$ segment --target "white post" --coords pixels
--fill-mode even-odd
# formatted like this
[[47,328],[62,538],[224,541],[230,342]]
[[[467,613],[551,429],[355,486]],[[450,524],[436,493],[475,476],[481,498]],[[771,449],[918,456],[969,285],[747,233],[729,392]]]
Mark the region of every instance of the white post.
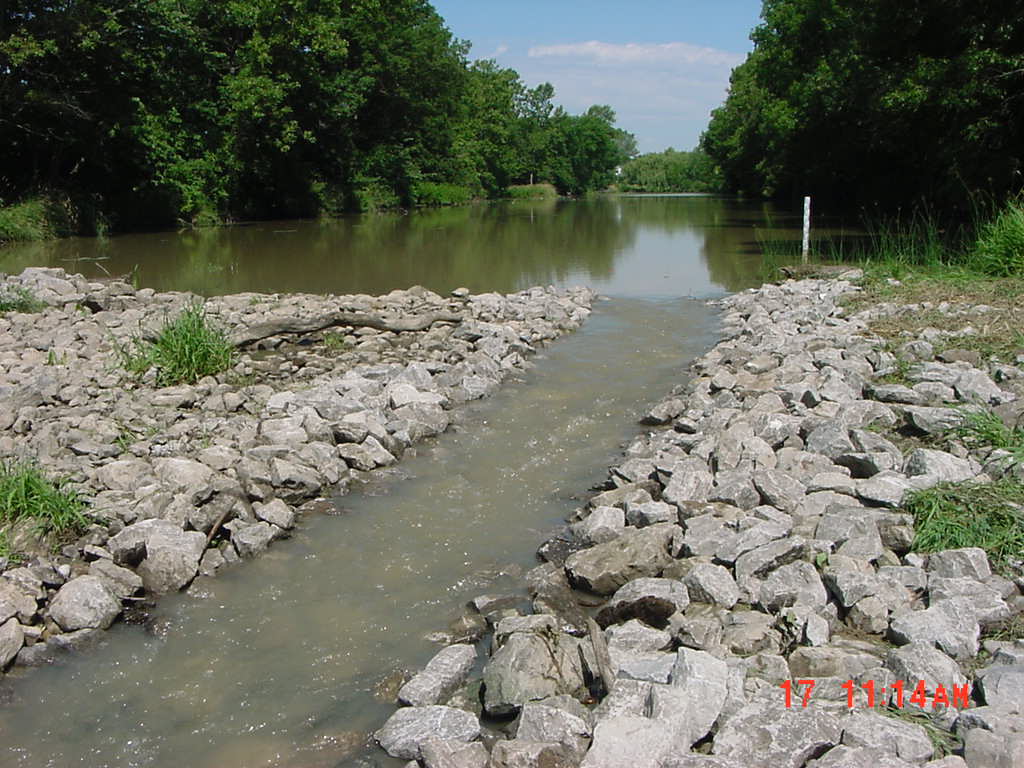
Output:
[[805,196],[804,201],[803,226],[802,255],[802,262],[807,264],[809,256],[810,234],[811,208],[811,196]]

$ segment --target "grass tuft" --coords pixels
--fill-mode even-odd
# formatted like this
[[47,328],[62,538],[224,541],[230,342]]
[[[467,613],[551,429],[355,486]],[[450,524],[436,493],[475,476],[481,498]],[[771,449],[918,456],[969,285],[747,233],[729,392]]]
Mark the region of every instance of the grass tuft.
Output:
[[1024,486],[1012,480],[1001,480],[993,483],[943,483],[926,490],[912,492],[904,502],[904,509],[914,517],[915,537],[912,547],[915,551],[928,552],[967,547],[980,547],[986,551],[994,567],[1003,574],[1012,571],[1011,561],[1019,561],[1024,555]]
[[0,313],[10,312],[31,313],[38,312],[45,308],[46,304],[38,299],[26,288],[19,286],[13,286],[0,291]]
[[968,412],[965,416],[964,422],[956,431],[957,436],[970,448],[992,448],[1007,451],[1007,470],[1024,462],[1024,429],[1020,426],[1009,427],[996,412],[986,409],[980,409]]
[[[76,533],[84,528],[88,521],[84,513],[85,504],[77,492],[69,488],[65,480],[50,481],[35,462],[23,461],[0,462],[0,529],[26,519],[35,520],[39,531],[44,534],[54,533],[60,536]],[[10,551],[6,536],[2,530],[3,538],[2,547]]]
[[970,259],[974,266],[984,274],[994,277],[1007,277],[1024,275],[1024,205],[1019,201],[1012,201],[993,219],[985,223],[980,229],[978,240]]
[[224,332],[209,321],[201,304],[192,304],[184,309],[178,316],[165,322],[156,339],[152,341],[135,338],[131,348],[125,347],[120,349],[122,364],[131,373],[142,375],[152,368],[156,368],[156,382],[158,386],[194,383],[205,376],[217,374],[230,368],[235,358],[235,349]]
[[935,751],[932,759],[939,759],[946,756],[959,753],[963,746],[962,740],[955,734],[944,727],[930,714],[923,710],[911,707],[900,708],[893,706],[880,707],[877,711],[884,716],[922,727],[925,731],[932,744]]

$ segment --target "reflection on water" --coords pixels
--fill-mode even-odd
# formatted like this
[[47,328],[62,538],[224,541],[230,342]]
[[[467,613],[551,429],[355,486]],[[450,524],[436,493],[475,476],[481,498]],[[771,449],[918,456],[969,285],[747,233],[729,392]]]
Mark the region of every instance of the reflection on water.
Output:
[[763,227],[771,211],[768,204],[699,196],[670,197],[600,197],[592,200],[489,204],[397,214],[358,216],[314,222],[265,222],[217,229],[67,240],[10,247],[0,251],[0,271],[11,273],[31,265],[51,265],[92,276],[136,274],[139,286],[165,290],[189,290],[205,295],[247,291],[280,292],[382,293],[417,283],[442,293],[463,285],[474,291],[512,291],[538,284],[587,284],[612,295],[649,296],[702,296],[749,287],[759,256],[756,227]]

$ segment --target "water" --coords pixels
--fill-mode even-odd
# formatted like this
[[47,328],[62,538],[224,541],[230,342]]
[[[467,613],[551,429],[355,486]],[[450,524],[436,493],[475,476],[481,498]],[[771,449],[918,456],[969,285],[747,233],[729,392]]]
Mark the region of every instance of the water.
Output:
[[[422,637],[445,626],[475,594],[522,589],[518,573],[534,564],[533,550],[581,501],[636,430],[636,418],[676,382],[685,363],[715,340],[715,318],[700,299],[756,282],[756,224],[764,212],[709,198],[645,198],[420,214],[386,221],[353,220],[332,225],[290,224],[309,246],[322,243],[322,255],[271,254],[272,227],[217,231],[215,264],[237,264],[235,270],[201,270],[189,252],[191,236],[155,235],[50,245],[45,263],[61,263],[62,253],[104,250],[107,262],[76,262],[75,271],[102,263],[119,270],[135,257],[141,285],[216,293],[225,290],[321,290],[380,292],[417,282],[442,291],[463,283],[474,290],[510,290],[537,282],[587,282],[608,295],[581,330],[545,349],[528,375],[461,413],[459,428],[425,445],[372,488],[337,499],[338,515],[308,516],[292,539],[275,544],[265,556],[162,601],[152,628],[117,625],[99,647],[60,666],[7,676],[0,689],[0,766],[287,766],[400,765],[367,745],[366,736],[394,710],[373,691],[392,670],[422,666],[437,649]],[[359,229],[385,230],[375,252]],[[322,259],[324,279],[310,282],[316,259]]]

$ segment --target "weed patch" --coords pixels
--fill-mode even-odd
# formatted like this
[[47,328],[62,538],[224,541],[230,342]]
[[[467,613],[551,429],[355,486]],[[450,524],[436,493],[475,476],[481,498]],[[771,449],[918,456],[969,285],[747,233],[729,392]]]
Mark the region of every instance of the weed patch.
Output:
[[1024,206],[1018,200],[1009,203],[996,217],[981,227],[977,243],[971,257],[972,264],[984,274],[996,277],[1006,277],[1024,274]]
[[911,493],[904,502],[904,509],[913,516],[916,533],[912,548],[918,551],[928,552],[967,547],[980,547],[986,551],[994,567],[1000,572],[1010,573],[1011,563],[1024,557],[1024,485],[1009,479],[991,483],[943,483],[929,489]]
[[46,304],[38,299],[28,290],[20,286],[14,286],[0,291],[0,314],[7,312],[31,313],[38,312],[45,308]]
[[[34,520],[40,533],[63,536],[75,533],[83,529],[88,521],[84,513],[85,504],[76,491],[69,488],[64,480],[51,481],[35,463],[23,461],[0,462],[0,527],[6,527],[26,519]],[[10,548],[5,534],[2,547]]]
[[156,339],[152,341],[135,338],[130,346],[119,349],[122,365],[130,372],[140,376],[155,367],[157,386],[165,386],[187,383],[194,383],[205,376],[217,374],[230,368],[235,358],[235,350],[224,332],[209,321],[202,306],[196,303],[186,308],[176,317],[165,322]]
[[932,759],[939,759],[948,755],[955,754],[963,748],[962,740],[956,735],[942,726],[928,713],[922,710],[907,707],[901,708],[890,706],[878,708],[878,712],[884,716],[922,727],[928,736],[935,751]]

